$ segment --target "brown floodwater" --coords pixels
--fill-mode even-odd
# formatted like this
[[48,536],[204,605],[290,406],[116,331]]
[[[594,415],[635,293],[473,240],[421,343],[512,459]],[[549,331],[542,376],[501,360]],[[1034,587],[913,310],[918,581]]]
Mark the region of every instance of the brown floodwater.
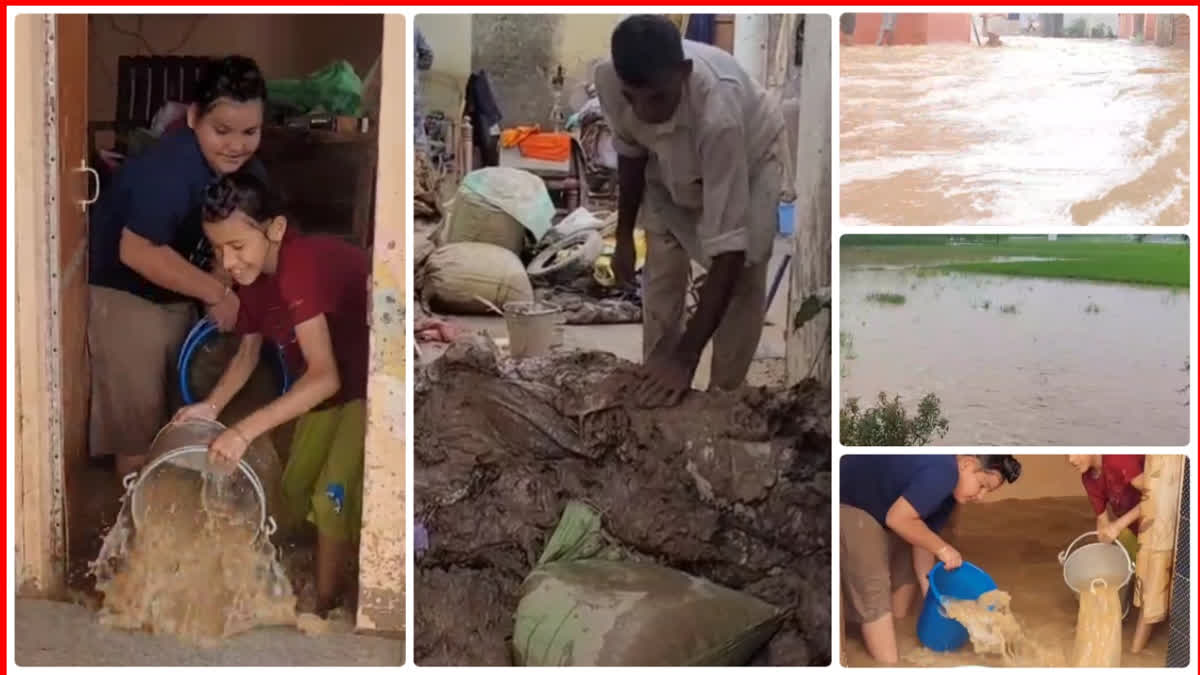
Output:
[[[1094,528],[1095,522],[1087,497],[1054,497],[1034,499],[1013,499],[961,506],[947,537],[966,559],[986,571],[1011,597],[1011,610],[1045,666],[1060,666],[1071,661],[1074,648],[1080,601],[1065,583],[1057,556],[1075,537]],[[921,646],[915,634],[920,607],[917,603],[908,616],[897,622],[897,638],[902,667],[941,667],[967,665],[1001,666],[1007,663],[1002,656],[975,654],[969,645],[953,653],[936,653]],[[1129,650],[1136,622],[1136,607],[1123,621],[1121,666],[1162,667],[1166,665],[1167,624],[1155,625],[1147,646],[1137,655]],[[866,652],[857,627],[847,625],[843,664],[856,668],[876,665]]]
[[840,52],[840,130],[841,222],[864,225],[1005,225],[1028,226],[1077,225],[1188,225],[1190,172],[1189,97],[1190,74],[1188,49],[1159,47],[1114,40],[1073,40],[1020,36],[1003,38],[1003,49],[950,45],[842,48]]
[[[1187,292],[1125,285],[961,274],[929,274],[919,270],[844,268],[841,274],[841,401],[854,397],[871,404],[880,392],[901,396],[911,411],[927,392],[938,395],[951,430],[937,445],[1106,446],[1118,445],[1179,446],[1189,443],[1188,381],[1190,296]],[[880,292],[904,295],[904,304],[892,305],[866,299]]]

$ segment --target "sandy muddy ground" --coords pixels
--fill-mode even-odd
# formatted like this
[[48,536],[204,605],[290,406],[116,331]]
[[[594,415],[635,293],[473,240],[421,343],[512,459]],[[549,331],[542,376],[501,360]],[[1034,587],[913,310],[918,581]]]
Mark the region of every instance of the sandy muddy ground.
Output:
[[[1187,292],[1123,285],[962,274],[924,274],[919,270],[843,268],[841,279],[841,400],[854,397],[871,404],[880,391],[899,395],[912,407],[929,392],[938,395],[951,429],[940,445],[1186,445],[1189,439],[1188,374],[1190,296]],[[903,294],[905,303],[894,305],[867,300],[868,295],[881,292]]]
[[1187,225],[1189,204],[1189,50],[1139,45],[1117,40],[1072,40],[1016,36],[1003,38],[1005,47],[997,49],[952,45],[841,48],[840,55],[840,131],[841,219],[846,224],[907,225],[1004,225],[1027,226],[1082,225]]
[[[1033,499],[1011,499],[995,502],[962,506],[950,538],[966,559],[984,569],[1002,589],[1012,593],[1012,611],[1024,625],[1026,635],[1034,635],[1044,649],[1068,656],[1073,643],[1079,601],[1064,581],[1056,555],[1079,535],[1094,529],[1095,519],[1085,496]],[[902,666],[943,667],[965,665],[1002,665],[998,657],[978,657],[967,648],[951,654],[936,654],[920,646],[916,636],[918,605],[908,617],[898,622],[897,633]],[[1124,623],[1122,666],[1162,667],[1166,664],[1167,624],[1157,625],[1148,645],[1140,654],[1129,653],[1129,647],[1136,621],[1136,610],[1131,610]],[[865,651],[857,626],[847,626],[844,664],[852,667],[873,666],[874,662]]]
[[218,648],[206,649],[186,645],[171,637],[116,630],[99,625],[92,611],[78,605],[20,598],[15,605],[15,663],[24,666],[397,666],[404,662],[404,640],[344,633],[309,636],[291,629],[263,629],[236,636]]

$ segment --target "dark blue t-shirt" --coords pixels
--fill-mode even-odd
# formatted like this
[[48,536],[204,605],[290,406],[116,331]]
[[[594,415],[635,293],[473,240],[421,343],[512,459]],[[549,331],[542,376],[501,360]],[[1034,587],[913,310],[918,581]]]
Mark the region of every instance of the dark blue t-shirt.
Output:
[[[207,270],[212,256],[201,227],[201,210],[205,189],[217,176],[205,160],[193,131],[186,128],[168,134],[142,154],[126,160],[114,177],[112,183],[89,213],[89,280],[91,284],[123,290],[158,303],[184,301],[184,297],[155,285],[121,262],[119,255],[119,244],[124,227],[156,244],[170,246],[193,264]],[[265,170],[256,158],[252,158],[248,168],[265,178]]]
[[933,531],[937,532],[944,526],[956,504],[953,495],[959,476],[956,456],[952,455],[848,455],[841,458],[840,475],[840,502],[864,510],[886,527],[886,513],[899,498],[904,497]]

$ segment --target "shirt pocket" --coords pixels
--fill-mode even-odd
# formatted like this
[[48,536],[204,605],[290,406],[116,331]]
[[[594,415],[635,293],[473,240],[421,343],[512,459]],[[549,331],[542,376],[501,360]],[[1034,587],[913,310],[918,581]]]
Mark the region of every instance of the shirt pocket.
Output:
[[703,177],[700,158],[692,138],[685,136],[672,143],[672,148],[664,164],[664,174],[677,205],[685,208],[698,209],[703,208]]

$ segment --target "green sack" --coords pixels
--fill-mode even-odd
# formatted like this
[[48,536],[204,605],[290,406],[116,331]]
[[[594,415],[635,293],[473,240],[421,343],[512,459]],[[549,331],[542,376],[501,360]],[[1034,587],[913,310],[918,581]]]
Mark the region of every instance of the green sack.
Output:
[[359,116],[362,109],[363,83],[348,62],[341,59],[304,78],[271,80],[267,82],[268,98],[272,106],[280,106],[292,109],[299,114],[306,114],[320,112],[336,115]]
[[524,581],[515,620],[512,650],[515,664],[525,666],[742,666],[776,631],[783,616],[778,609],[754,597],[672,569],[648,563],[617,559],[621,551],[605,542],[599,514],[582,503],[570,503],[537,567]]

